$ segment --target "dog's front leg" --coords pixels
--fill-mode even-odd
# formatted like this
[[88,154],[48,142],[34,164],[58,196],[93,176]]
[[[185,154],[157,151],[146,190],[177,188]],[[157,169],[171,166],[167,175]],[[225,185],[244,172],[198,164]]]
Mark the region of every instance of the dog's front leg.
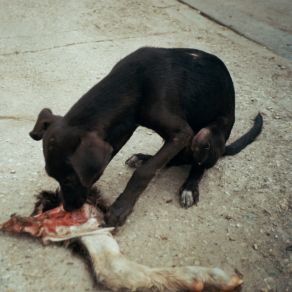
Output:
[[190,143],[190,141],[193,135],[193,132],[189,126],[185,126],[184,128],[176,132],[173,138],[166,142],[160,150],[144,164],[134,172],[124,191],[117,199],[110,208],[106,216],[106,221],[109,226],[118,226],[122,225],[125,221],[127,217],[132,211],[135,204],[139,196],[146,187],[151,180],[155,175],[158,170],[162,168],[179,152]]

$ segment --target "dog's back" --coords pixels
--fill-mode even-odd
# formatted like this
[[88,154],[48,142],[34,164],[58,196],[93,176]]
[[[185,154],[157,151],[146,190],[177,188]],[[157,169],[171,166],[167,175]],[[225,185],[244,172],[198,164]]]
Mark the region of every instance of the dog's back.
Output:
[[126,75],[133,80],[137,91],[137,98],[140,101],[142,113],[150,105],[161,103],[168,104],[175,111],[181,110],[188,122],[195,132],[213,121],[219,116],[226,116],[230,117],[230,124],[228,137],[234,122],[235,98],[233,83],[229,73],[223,62],[218,57],[199,50],[184,48],[174,49],[145,47],[138,50],[129,55],[116,64],[110,74]]

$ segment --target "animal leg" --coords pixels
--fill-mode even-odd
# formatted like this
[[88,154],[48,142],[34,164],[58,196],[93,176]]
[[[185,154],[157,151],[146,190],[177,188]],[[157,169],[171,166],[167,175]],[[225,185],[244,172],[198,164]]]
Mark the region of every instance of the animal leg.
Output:
[[152,156],[147,154],[138,153],[133,155],[126,160],[125,164],[132,168],[137,168],[139,167],[149,160]]
[[195,204],[197,204],[199,200],[199,183],[203,175],[205,169],[202,167],[196,165],[192,165],[189,175],[184,183],[181,188],[179,193],[179,197],[180,205],[184,208],[188,208]]
[[122,225],[125,221],[127,217],[131,212],[138,198],[142,191],[146,188],[148,184],[155,175],[157,171],[165,166],[173,157],[187,145],[188,145],[193,135],[193,132],[189,126],[184,123],[184,127],[173,131],[174,134],[172,138],[166,141],[162,148],[152,157],[144,164],[135,171],[127,185],[124,191],[118,198],[110,208],[106,216],[106,223],[112,226]]
[[217,289],[214,291],[231,291],[243,283],[242,279],[236,275],[230,276],[222,270],[218,268],[209,268],[198,266],[194,266],[167,268],[151,268],[131,261],[122,254],[116,241],[108,231],[103,233],[95,234],[88,236],[82,236],[81,241],[85,246],[91,258],[93,266],[97,279],[108,287],[114,290],[121,289],[126,289],[132,291],[148,290],[161,291],[189,291],[200,292],[207,288]]

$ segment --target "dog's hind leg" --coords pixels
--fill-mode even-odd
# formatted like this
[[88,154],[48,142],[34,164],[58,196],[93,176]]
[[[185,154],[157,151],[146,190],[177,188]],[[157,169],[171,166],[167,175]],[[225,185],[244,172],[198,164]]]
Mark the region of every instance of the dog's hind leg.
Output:
[[144,164],[146,162],[152,157],[154,156],[146,154],[138,153],[137,153],[128,158],[125,162],[125,164],[132,168],[137,168]]
[[188,208],[195,204],[197,204],[199,200],[199,183],[203,175],[205,169],[202,166],[192,165],[190,172],[186,180],[182,186],[179,192],[179,197],[180,205],[184,208]]

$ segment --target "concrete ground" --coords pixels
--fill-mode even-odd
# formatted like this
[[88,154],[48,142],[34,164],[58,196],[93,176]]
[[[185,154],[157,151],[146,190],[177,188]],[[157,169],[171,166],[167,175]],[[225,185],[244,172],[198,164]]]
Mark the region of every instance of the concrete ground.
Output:
[[226,0],[222,1],[212,0],[179,0],[183,3],[185,3],[198,10],[207,17],[237,32],[242,35],[263,45],[284,57],[292,60],[292,2],[289,0],[264,0],[260,1],[248,0]]
[[[243,291],[292,291],[292,254],[287,247],[292,245],[291,150],[291,119],[292,115],[291,98],[291,63],[268,50],[205,18],[195,10],[174,0],[122,1],[94,0],[72,1],[20,1],[2,0],[0,12],[0,154],[0,222],[6,220],[11,213],[30,214],[34,201],[34,194],[43,189],[55,189],[56,183],[45,174],[41,144],[30,139],[28,134],[39,111],[44,107],[50,107],[56,114],[64,114],[80,96],[103,77],[120,58],[144,45],[171,47],[193,47],[211,52],[222,58],[228,67],[234,80],[237,96],[236,113],[237,117],[231,140],[239,136],[249,128],[256,113],[262,111],[264,118],[264,130],[258,140],[236,156],[224,158],[205,175],[200,186],[201,198],[199,205],[187,210],[181,209],[177,201],[177,192],[187,174],[188,167],[170,169],[161,172],[152,182],[139,200],[133,213],[117,235],[122,251],[133,260],[153,266],[191,265],[196,264],[215,266],[231,271],[236,267],[244,276],[245,283]],[[82,260],[60,246],[41,246],[36,240],[0,235],[0,292],[59,291],[107,291],[95,287],[88,270]],[[129,156],[137,152],[153,153],[161,146],[162,140],[150,130],[140,128],[108,167],[98,184],[107,198],[113,201],[123,189],[133,171],[123,164]]]

